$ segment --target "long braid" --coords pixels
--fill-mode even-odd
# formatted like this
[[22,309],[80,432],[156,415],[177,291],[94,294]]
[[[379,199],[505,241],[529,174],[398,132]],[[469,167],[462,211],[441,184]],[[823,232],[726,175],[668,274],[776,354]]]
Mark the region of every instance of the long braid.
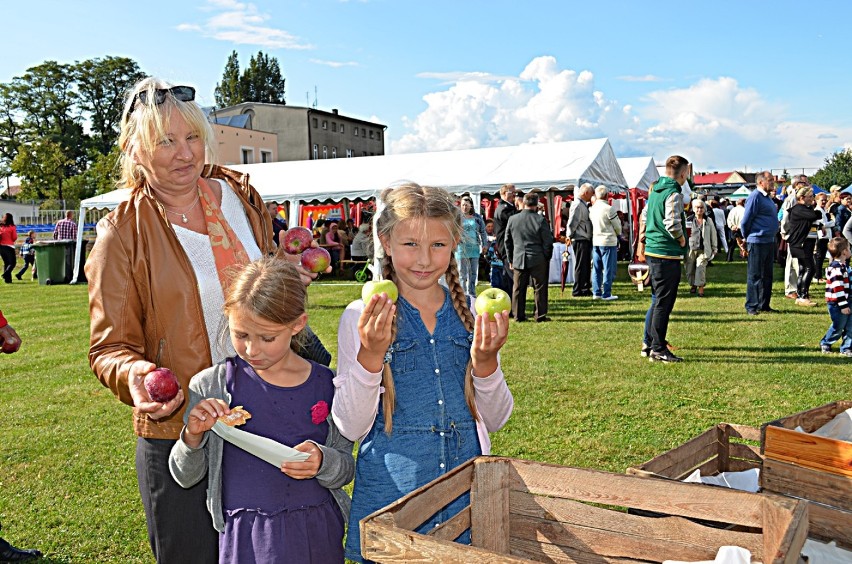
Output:
[[[454,308],[468,331],[473,333],[475,326],[475,318],[470,310],[468,298],[460,282],[457,265],[454,256],[451,257],[445,276],[450,292],[452,301]],[[466,402],[471,414],[475,421],[479,419],[475,403],[475,394],[473,382],[472,363],[470,359],[466,367],[464,382],[464,393]]]
[[[390,435],[392,431],[392,421],[395,404],[395,389],[392,371],[389,362],[385,362],[383,366],[382,375],[382,386],[384,387],[383,400],[383,410],[385,421],[385,433]],[[382,271],[382,275],[383,279],[394,281],[396,284],[395,275],[395,271],[390,256],[386,256],[383,260]],[[391,346],[395,342],[398,331],[398,317],[396,314],[393,320],[391,338]]]

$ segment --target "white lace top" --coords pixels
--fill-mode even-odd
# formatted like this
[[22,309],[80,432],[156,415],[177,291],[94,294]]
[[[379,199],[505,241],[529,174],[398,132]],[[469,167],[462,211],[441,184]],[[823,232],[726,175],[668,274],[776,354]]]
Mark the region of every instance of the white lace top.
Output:
[[[224,302],[224,296],[216,269],[215,262],[208,235],[195,232],[173,223],[178,240],[187,254],[198,281],[198,290],[202,303],[204,319],[214,365],[235,353],[229,338],[225,333],[226,322],[222,313]],[[256,242],[241,201],[226,182],[216,179],[222,187],[222,196],[221,209],[225,218],[238,238],[242,243],[250,259],[255,260],[261,257],[261,252]]]

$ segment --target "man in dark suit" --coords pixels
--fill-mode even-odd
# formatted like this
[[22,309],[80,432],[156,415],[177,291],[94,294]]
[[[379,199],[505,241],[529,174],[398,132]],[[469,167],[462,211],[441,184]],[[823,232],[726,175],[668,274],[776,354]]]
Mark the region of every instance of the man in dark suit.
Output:
[[505,232],[505,241],[506,261],[513,273],[512,311],[517,322],[526,321],[526,313],[525,309],[527,288],[531,280],[534,292],[534,318],[536,322],[551,321],[546,315],[548,310],[548,285],[549,263],[553,250],[553,235],[545,218],[537,213],[539,200],[537,194],[529,193],[524,198],[524,210],[509,218]]
[[504,184],[500,190],[500,195],[501,199],[495,211],[493,219],[494,225],[495,244],[497,255],[503,262],[503,286],[502,289],[512,296],[513,274],[510,268],[505,249],[505,232],[509,218],[516,214],[518,210],[513,203],[516,192],[514,184]]
[[593,229],[589,211],[589,205],[594,194],[594,188],[590,183],[585,183],[575,190],[574,199],[571,207],[569,219],[566,229],[566,245],[573,246],[575,263],[574,272],[574,282],[572,290],[572,297],[592,296],[591,274],[592,246]]

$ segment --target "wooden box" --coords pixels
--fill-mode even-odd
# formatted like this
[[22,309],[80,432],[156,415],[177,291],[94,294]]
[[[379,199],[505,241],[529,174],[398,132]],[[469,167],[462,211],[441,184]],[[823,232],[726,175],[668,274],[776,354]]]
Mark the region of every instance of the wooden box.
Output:
[[[807,504],[781,496],[740,492],[671,481],[643,479],[639,477],[497,457],[478,457],[361,520],[362,556],[378,562],[494,563],[499,562],[637,563],[660,562],[667,559],[690,561],[713,560],[720,546],[735,545],[751,550],[753,562],[796,563],[807,534]],[[463,493],[470,492],[470,505],[425,535],[413,531],[429,518]],[[703,526],[688,519],[730,522],[748,530],[730,531]],[[618,508],[632,507],[672,515],[661,519],[631,515]],[[473,545],[462,545],[450,541],[470,527]]]
[[[764,465],[761,474],[762,490],[810,500],[810,535],[825,540],[836,540],[845,547],[852,547],[852,443],[807,434],[827,423],[838,414],[852,407],[852,401],[838,401],[767,423],[761,427],[761,450],[764,456]],[[795,427],[801,427],[806,433],[795,431]]]
[[640,466],[628,468],[627,473],[632,475],[660,477],[676,480],[683,480],[698,468],[703,476],[715,475],[725,472],[738,472],[762,467],[762,459],[760,452],[760,432],[758,428],[727,423],[720,423],[685,443],[656,457]]

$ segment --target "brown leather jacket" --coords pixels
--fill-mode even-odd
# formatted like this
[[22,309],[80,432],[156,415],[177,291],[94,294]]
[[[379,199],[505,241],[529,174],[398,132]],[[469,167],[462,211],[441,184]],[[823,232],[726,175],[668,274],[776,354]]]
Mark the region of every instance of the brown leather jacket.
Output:
[[[185,396],[189,397],[189,381],[196,374],[213,364],[195,275],[188,257],[179,242],[162,206],[153,196],[149,186],[133,191],[129,201],[122,203],[98,223],[96,243],[85,265],[89,286],[91,329],[89,359],[94,373],[123,403],[134,405],[128,387],[128,375],[132,362],[143,359],[171,369],[181,383]],[[206,165],[202,177],[225,180],[241,199],[260,250],[266,255],[273,251],[271,221],[260,196],[250,184],[248,175],[214,165]],[[185,403],[169,417],[154,421],[134,409],[133,424],[135,433],[144,438],[177,439],[183,425]]]

